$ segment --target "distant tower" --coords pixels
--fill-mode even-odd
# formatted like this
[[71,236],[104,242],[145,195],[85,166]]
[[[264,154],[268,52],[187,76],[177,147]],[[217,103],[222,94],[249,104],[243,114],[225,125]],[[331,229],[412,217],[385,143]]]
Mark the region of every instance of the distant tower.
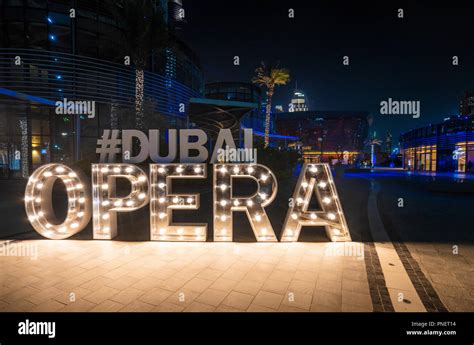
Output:
[[168,0],[168,21],[170,26],[176,29],[181,29],[183,23],[186,23],[184,13],[183,4],[182,0]]
[[392,151],[392,137],[391,133],[387,133],[385,140],[385,149],[388,154],[390,154]]
[[297,89],[297,83],[294,91],[293,96],[289,105],[289,112],[295,112],[308,111],[309,109],[307,99],[303,91]]
[[474,92],[470,91],[472,92],[465,92],[460,101],[460,107],[459,111],[460,115],[470,115],[474,114]]

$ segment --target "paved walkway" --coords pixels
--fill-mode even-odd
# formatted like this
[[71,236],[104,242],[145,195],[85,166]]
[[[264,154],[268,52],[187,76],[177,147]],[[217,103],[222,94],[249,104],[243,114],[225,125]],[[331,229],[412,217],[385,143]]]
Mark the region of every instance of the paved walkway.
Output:
[[5,311],[348,311],[373,311],[363,254],[363,244],[323,243],[275,243],[271,244],[253,243],[178,243],[52,240],[31,240],[9,243],[37,253],[37,260],[28,257],[10,256],[0,258],[0,279],[2,286],[0,293],[0,310]]
[[[0,311],[300,311],[425,311],[430,302],[422,295],[412,272],[408,277],[401,263],[406,267],[406,257],[398,255],[391,242],[376,242],[372,244],[354,243],[175,243],[65,240],[20,240],[1,243],[2,253],[0,260]],[[462,265],[457,269],[451,262],[444,268],[435,247],[419,244],[408,244],[412,252],[448,310],[455,311],[473,311],[472,276],[461,275]],[[437,267],[434,274],[433,265]]]

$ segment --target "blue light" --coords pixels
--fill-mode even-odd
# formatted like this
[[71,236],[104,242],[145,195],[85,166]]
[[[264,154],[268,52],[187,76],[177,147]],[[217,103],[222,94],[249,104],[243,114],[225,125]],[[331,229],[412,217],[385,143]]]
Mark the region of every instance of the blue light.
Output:
[[50,18],[52,17],[47,17],[47,21],[51,24],[53,23],[52,19]]
[[61,75],[58,75],[57,74],[56,79],[61,80],[62,78],[62,76]]
[[55,41],[56,40],[56,36],[52,34],[51,35],[50,33],[49,38],[51,41]]
[[41,152],[42,155],[46,155],[47,154],[47,150],[46,149],[42,149]]

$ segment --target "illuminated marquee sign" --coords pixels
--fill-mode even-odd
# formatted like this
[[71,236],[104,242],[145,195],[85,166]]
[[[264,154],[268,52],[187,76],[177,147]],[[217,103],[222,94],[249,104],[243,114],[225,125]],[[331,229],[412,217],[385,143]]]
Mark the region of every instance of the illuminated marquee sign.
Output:
[[[172,179],[204,179],[207,175],[207,165],[191,163],[163,164],[150,164],[150,171],[149,175],[135,165],[122,163],[92,164],[92,197],[83,175],[62,164],[53,163],[42,166],[33,173],[27,184],[25,196],[25,207],[28,218],[34,229],[43,236],[52,239],[65,239],[79,232],[87,226],[93,213],[93,239],[112,239],[117,236],[117,212],[131,212],[150,204],[150,239],[154,241],[207,241],[207,224],[177,223],[172,222],[173,211],[186,210],[197,210],[200,206],[199,194],[176,194],[172,192]],[[278,240],[265,209],[275,199],[278,189],[277,179],[271,170],[263,165],[251,163],[227,164],[218,163],[213,165],[213,209],[214,241],[233,241],[233,212],[245,212],[258,242],[274,242]],[[330,241],[350,241],[351,239],[329,166],[325,164],[304,164],[292,197],[281,236],[281,241],[290,242],[297,241],[303,226],[324,226]],[[54,216],[51,198],[53,185],[57,179],[62,180],[67,189],[68,209],[66,218],[60,223]],[[235,179],[250,179],[256,182],[257,188],[253,195],[245,197],[234,197],[233,192],[233,183]],[[123,197],[115,196],[116,182],[118,178],[126,179],[130,185],[130,193]],[[309,210],[309,201],[314,193],[323,209],[317,210]]]

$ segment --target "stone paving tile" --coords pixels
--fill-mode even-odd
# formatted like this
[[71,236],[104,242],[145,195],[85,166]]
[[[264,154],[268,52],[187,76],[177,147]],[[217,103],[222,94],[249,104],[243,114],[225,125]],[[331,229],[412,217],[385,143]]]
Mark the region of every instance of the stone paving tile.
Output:
[[184,310],[186,306],[182,305],[178,305],[173,303],[164,302],[157,306],[154,307],[150,310],[153,312],[180,312]]
[[279,294],[284,294],[288,288],[288,287],[290,283],[288,282],[280,281],[270,279],[266,281],[262,287],[262,290]]
[[246,271],[240,270],[233,268],[230,268],[220,277],[224,278],[238,281],[242,279],[247,273]]
[[35,305],[31,311],[36,312],[54,312],[59,311],[65,307],[65,305],[53,299],[49,299]]
[[308,282],[299,280],[292,280],[288,288],[288,291],[294,293],[298,293],[311,295],[313,292],[315,288],[315,283]]
[[293,279],[301,281],[304,281],[312,283],[316,283],[318,275],[318,272],[311,271],[307,271],[300,269],[298,269],[295,273],[293,277]]
[[84,299],[93,303],[98,304],[114,296],[115,294],[119,293],[119,290],[115,289],[105,286],[102,287],[96,290],[85,296],[84,295]]
[[26,297],[26,300],[33,303],[37,305],[42,303],[53,298],[54,297],[62,293],[63,292],[55,287],[51,287],[41,290],[39,290],[39,292]]
[[183,289],[188,289],[195,292],[201,293],[209,287],[213,282],[213,281],[205,279],[197,278],[193,278],[183,286]]
[[12,303],[22,300],[24,300],[33,295],[35,295],[41,293],[41,290],[28,286],[17,289],[12,289],[14,290],[9,289],[6,291],[2,290],[1,292],[0,299],[6,301],[11,304]]
[[153,288],[140,296],[138,299],[141,301],[151,305],[157,306],[167,299],[172,293],[169,291],[164,289],[158,288]]
[[89,311],[94,308],[96,304],[84,299],[77,299],[77,300],[66,305],[61,311],[76,312],[85,311]]
[[85,296],[91,293],[92,291],[81,287],[77,287],[71,290],[72,291],[64,292],[64,291],[53,297],[53,299],[65,305],[67,305],[74,302],[79,299],[81,299]]
[[342,307],[342,312],[372,312],[373,310],[373,308],[371,307],[347,304],[343,304]]
[[154,306],[151,304],[149,304],[140,300],[134,300],[134,301],[123,307],[120,311],[125,312],[147,312],[152,310]]
[[216,308],[216,307],[206,304],[200,303],[195,301],[191,303],[184,311],[193,312],[211,312],[215,310]]
[[325,291],[331,293],[336,293],[342,291],[342,280],[331,280],[325,279],[321,277],[318,277],[318,280],[317,280],[315,289]]
[[364,307],[371,309],[372,307],[372,303],[371,298],[369,293],[363,293],[348,291],[343,290],[342,293],[342,304],[352,305]]
[[222,303],[223,304],[238,310],[245,311],[249,306],[254,298],[254,296],[234,291],[233,291],[229,293],[229,294],[224,300]]
[[370,294],[369,285],[367,281],[360,281],[346,279],[342,281],[342,290],[344,291],[348,291],[365,294]]
[[344,268],[342,277],[343,281],[346,280],[352,280],[364,282],[367,282],[367,274],[364,266],[364,269],[362,270],[345,269]]
[[182,288],[189,280],[189,279],[173,276],[165,280],[158,280],[156,283],[156,287],[159,287],[173,292],[180,288]]
[[313,300],[313,295],[300,292],[290,292],[290,289],[285,295],[283,299],[280,308],[281,310],[283,306],[288,309],[297,309],[300,311],[309,311]]
[[121,310],[124,306],[123,304],[109,300],[105,300],[90,310],[90,311],[95,312],[113,312]]
[[335,312],[342,311],[342,308],[337,308],[330,306],[322,304],[317,303],[313,303],[312,305],[311,303],[310,311],[313,312]]
[[141,289],[139,290],[147,291],[159,285],[160,281],[155,278],[147,276],[139,280],[131,285],[132,288]]
[[337,282],[342,281],[342,269],[340,270],[334,270],[326,269],[322,269],[320,272],[319,270],[318,279],[322,279],[326,280],[335,281]]
[[298,313],[304,312],[308,312],[308,310],[306,310],[295,307],[288,305],[281,304],[278,310],[278,312],[300,312]]
[[202,271],[198,273],[197,278],[209,280],[214,281],[218,278],[224,273],[222,272],[224,271],[210,268],[207,268]]
[[333,291],[337,293],[333,293],[322,290],[315,290],[313,294],[313,298],[312,303],[313,304],[321,306],[326,306],[330,308],[333,308],[333,311],[339,311],[341,310],[342,302],[342,292],[338,293],[335,291]]
[[145,292],[141,290],[132,288],[127,288],[129,289],[125,289],[114,295],[109,298],[112,301],[114,301],[123,305],[127,305],[135,300],[140,298],[141,296],[145,294]]
[[118,290],[123,290],[130,287],[134,283],[138,282],[139,278],[134,277],[130,276],[126,276],[120,277],[114,280],[110,280],[109,282],[105,283],[106,286],[117,289]]
[[210,287],[210,289],[213,289],[222,291],[226,292],[230,292],[233,288],[238,282],[239,281],[224,278],[220,277],[222,278],[219,278],[215,281],[213,283]]
[[97,290],[101,288],[106,285],[109,287],[111,286],[107,284],[113,282],[113,279],[104,277],[103,276],[99,276],[97,277],[92,279],[80,285],[80,286],[84,288],[92,291]]
[[175,292],[170,294],[168,298],[166,300],[167,303],[173,303],[181,306],[186,307],[194,301],[199,295],[199,293],[195,291],[192,291],[188,289],[179,289],[179,290]]
[[270,292],[266,291],[260,291],[255,297],[253,301],[253,304],[258,305],[269,308],[275,310],[277,310],[283,298],[283,295]]
[[228,294],[228,293],[223,291],[211,289],[208,289],[205,291],[200,295],[196,298],[196,302],[198,302],[209,305],[215,307],[219,306]]
[[250,280],[241,280],[241,281],[237,283],[233,289],[235,291],[251,295],[256,295],[263,285],[263,282]]
[[35,304],[32,303],[26,300],[20,300],[9,304],[8,309],[8,311],[15,312],[24,312],[31,311],[36,307]]
[[247,312],[275,312],[275,309],[270,308],[255,304],[251,304],[247,310]]
[[294,273],[295,272],[279,270],[275,270],[270,274],[269,279],[271,279],[289,283],[293,279]]

